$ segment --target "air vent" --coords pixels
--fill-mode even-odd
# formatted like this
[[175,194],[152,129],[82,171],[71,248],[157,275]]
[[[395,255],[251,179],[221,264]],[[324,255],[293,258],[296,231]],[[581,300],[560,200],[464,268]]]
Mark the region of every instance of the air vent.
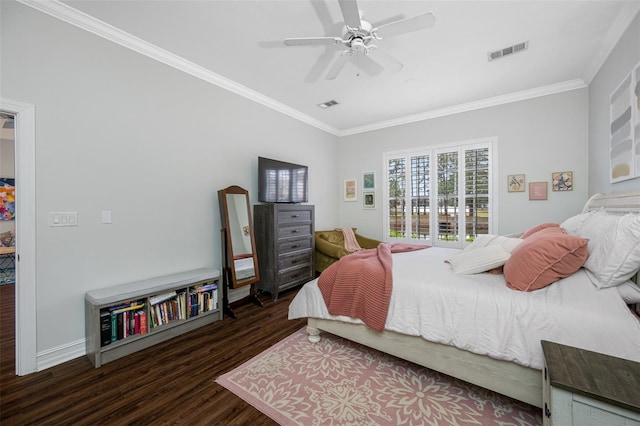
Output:
[[528,49],[528,41],[519,43],[497,50],[488,52],[488,61],[492,61],[496,59],[516,53],[524,51]]
[[332,100],[319,104],[318,103],[318,107],[323,108],[321,109],[326,109],[330,107],[334,106],[338,104],[338,102],[334,100]]

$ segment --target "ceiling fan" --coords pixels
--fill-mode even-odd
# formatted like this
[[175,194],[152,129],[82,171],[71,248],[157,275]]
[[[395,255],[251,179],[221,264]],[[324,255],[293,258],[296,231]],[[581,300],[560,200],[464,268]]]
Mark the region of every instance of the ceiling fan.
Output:
[[377,75],[385,69],[381,62],[391,71],[398,72],[403,68],[403,64],[376,46],[373,42],[385,38],[408,33],[432,27],[435,23],[435,16],[430,12],[423,13],[409,18],[395,20],[375,26],[367,21],[363,20],[356,0],[338,0],[344,20],[344,27],[342,37],[332,37],[328,36],[320,37],[288,38],[283,41],[286,46],[316,46],[320,45],[341,47],[345,48],[334,62],[325,78],[329,80],[335,79],[350,59],[361,69],[371,75]]

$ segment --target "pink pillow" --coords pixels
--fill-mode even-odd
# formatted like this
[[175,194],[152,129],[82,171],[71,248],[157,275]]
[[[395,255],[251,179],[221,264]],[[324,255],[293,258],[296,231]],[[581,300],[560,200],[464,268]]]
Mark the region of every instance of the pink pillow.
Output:
[[543,229],[545,229],[551,227],[559,227],[559,224],[555,223],[543,223],[530,228],[529,228],[523,232],[523,234],[519,237],[523,239],[524,239]]
[[556,227],[548,227],[537,232],[526,239],[515,248],[504,266],[504,274],[508,287],[522,291],[533,291],[547,286],[560,279],[575,273],[585,262],[588,256],[587,240],[566,234],[562,228]]

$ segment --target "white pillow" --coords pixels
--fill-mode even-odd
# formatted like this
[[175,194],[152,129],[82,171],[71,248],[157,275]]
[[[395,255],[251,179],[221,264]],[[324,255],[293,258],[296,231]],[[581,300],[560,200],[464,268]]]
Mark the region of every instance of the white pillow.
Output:
[[462,275],[479,273],[487,271],[498,267],[504,265],[507,260],[510,256],[510,252],[506,251],[501,245],[493,245],[491,246],[477,247],[471,250],[463,250],[446,261],[451,264],[454,274]]
[[629,280],[616,287],[621,296],[625,302],[625,303],[630,304],[640,303],[640,286],[636,284]]
[[480,234],[482,235],[477,235],[473,242],[469,246],[465,247],[463,251],[467,251],[476,250],[476,249],[490,246],[500,246],[507,252],[511,253],[515,247],[523,241],[522,239],[518,238],[513,238],[504,236],[500,236],[487,234]]
[[615,215],[602,212],[595,212],[586,217],[577,230],[577,236],[588,240],[589,256],[584,264],[587,274],[596,287],[601,288],[612,287],[623,283],[632,277],[640,268],[640,214]]
[[570,235],[580,237],[580,232],[583,228],[585,221],[590,217],[596,213],[593,210],[592,212],[584,213],[573,216],[567,219],[559,225]]

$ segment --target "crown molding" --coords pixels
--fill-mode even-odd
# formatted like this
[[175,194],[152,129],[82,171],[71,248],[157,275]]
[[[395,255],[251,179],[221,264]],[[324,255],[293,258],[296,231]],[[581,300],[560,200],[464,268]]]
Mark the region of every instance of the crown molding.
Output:
[[110,25],[57,0],[16,0],[20,3],[98,36],[153,59],[231,92],[317,128],[326,132],[337,136],[339,130],[316,119],[256,91],[213,72],[183,58]]
[[581,79],[577,79],[522,91],[476,101],[444,108],[406,116],[394,119],[357,127],[341,131],[337,135],[340,137],[412,123],[451,115],[510,103],[568,91],[588,87]]

